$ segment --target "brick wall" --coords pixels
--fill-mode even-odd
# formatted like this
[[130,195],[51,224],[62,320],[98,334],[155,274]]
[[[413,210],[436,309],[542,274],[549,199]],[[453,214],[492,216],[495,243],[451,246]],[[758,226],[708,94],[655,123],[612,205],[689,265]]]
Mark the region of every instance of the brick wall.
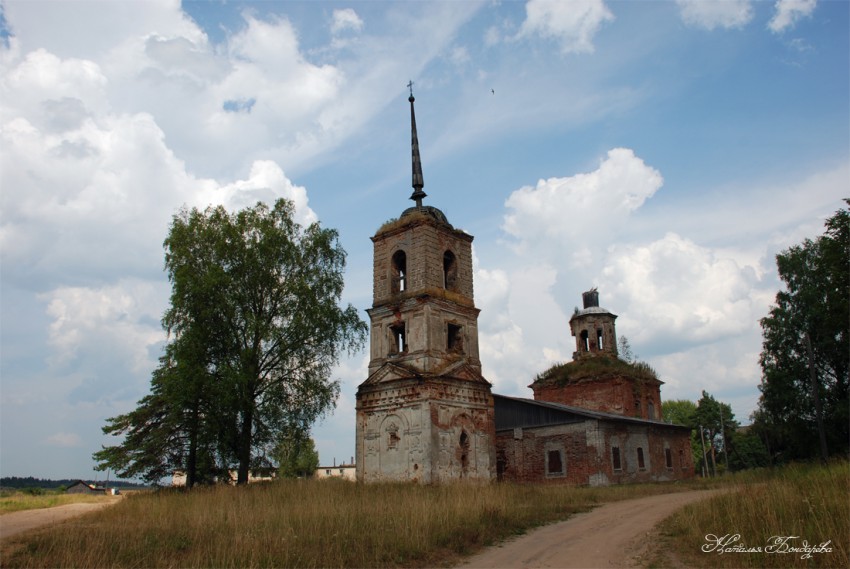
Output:
[[[589,420],[581,423],[500,431],[496,433],[496,449],[497,471],[499,479],[525,483],[556,483],[601,485],[623,483],[677,480],[694,477],[694,469],[691,457],[689,433],[686,429],[669,426],[633,425],[601,420]],[[552,473],[547,464],[550,451],[560,451],[564,465],[563,473]],[[620,468],[615,468],[613,461],[613,450],[619,448]],[[673,466],[668,468],[665,449],[669,448]],[[643,454],[643,468],[638,461],[638,448]]]
[[[545,401],[638,418],[661,420],[660,383],[621,376],[589,378],[585,380],[572,381],[564,385],[535,383],[531,386],[536,400]],[[650,418],[650,404],[651,403],[654,416]]]

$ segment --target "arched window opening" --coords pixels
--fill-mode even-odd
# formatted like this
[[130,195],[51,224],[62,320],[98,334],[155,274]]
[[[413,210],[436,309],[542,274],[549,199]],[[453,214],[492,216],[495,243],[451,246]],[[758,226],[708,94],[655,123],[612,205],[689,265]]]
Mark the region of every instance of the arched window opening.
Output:
[[597,333],[597,348],[600,352],[604,349],[603,342],[603,330],[598,328]]
[[392,292],[395,293],[404,292],[407,287],[407,278],[406,255],[404,251],[400,250],[392,256]]
[[443,258],[444,288],[448,290],[456,290],[457,280],[457,264],[455,255],[450,251],[445,251]]
[[647,403],[648,415],[648,419],[653,420],[655,419],[655,411],[653,401],[652,403],[651,401]]
[[587,330],[583,330],[580,335],[580,347],[581,351],[585,352],[589,352],[589,338]]
[[460,460],[462,473],[466,473],[468,469],[469,457],[469,438],[465,430],[462,430],[460,436],[459,440],[460,454]]
[[638,466],[639,470],[644,470],[646,469],[645,464],[643,448],[638,446],[637,450],[637,454]]

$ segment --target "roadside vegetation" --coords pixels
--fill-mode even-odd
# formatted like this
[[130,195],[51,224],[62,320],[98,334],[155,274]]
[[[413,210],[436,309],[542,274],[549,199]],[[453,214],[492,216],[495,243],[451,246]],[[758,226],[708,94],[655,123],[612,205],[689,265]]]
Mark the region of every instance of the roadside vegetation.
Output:
[[49,490],[35,489],[39,491],[3,491],[0,495],[0,515],[23,510],[39,509],[75,503],[92,503],[108,501],[114,497],[103,495],[67,494],[62,490]]
[[167,490],[126,496],[119,504],[8,543],[3,555],[3,567],[418,567],[450,564],[462,555],[539,525],[565,518],[604,502],[705,487],[702,481],[674,484],[653,484],[600,488],[581,488],[569,486],[523,486],[510,484],[425,486],[402,483],[363,485],[337,480],[288,480],[237,487],[231,486],[197,487],[189,492]]
[[[246,486],[197,487],[190,492],[171,490],[130,494],[114,506],[4,543],[3,567],[414,567],[447,566],[460,561],[462,556],[509,537],[608,502],[679,491],[727,487],[733,491],[688,507],[662,524],[655,559],[645,560],[652,566],[669,566],[672,560],[661,553],[677,552],[678,562],[695,567],[848,567],[847,537],[850,533],[850,507],[847,500],[850,473],[846,461],[825,466],[807,465],[755,470],[686,482],[616,486],[603,488],[506,484],[429,486],[398,483],[367,486],[339,480],[288,479]],[[747,546],[765,545],[773,535],[799,536],[813,546],[830,539],[832,551],[805,559],[793,554],[754,554],[703,552],[706,533],[719,535],[739,533]]]
[[[689,567],[742,568],[850,567],[850,499],[850,470],[846,461],[837,461],[827,466],[799,464],[772,470],[763,469],[746,471],[723,477],[733,491],[686,507],[664,522],[659,528],[663,545],[657,548],[659,555],[649,565],[661,567],[682,564]],[[825,543],[830,551],[793,551],[792,548],[817,547]],[[760,552],[738,552],[742,548],[761,548]],[[670,555],[674,551],[680,563],[672,563]]]

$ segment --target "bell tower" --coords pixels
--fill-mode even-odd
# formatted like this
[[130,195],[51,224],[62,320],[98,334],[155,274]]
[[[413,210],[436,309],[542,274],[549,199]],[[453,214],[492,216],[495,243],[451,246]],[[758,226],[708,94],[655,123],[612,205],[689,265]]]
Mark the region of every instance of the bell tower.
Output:
[[616,343],[615,321],[616,315],[599,306],[599,293],[595,287],[589,291],[582,293],[583,303],[583,309],[575,313],[569,321],[571,333],[576,339],[576,351],[573,355],[574,360],[596,355],[607,355],[615,358],[618,354]]
[[493,476],[495,432],[491,386],[482,376],[478,350],[477,313],[473,297],[472,236],[453,227],[440,209],[421,204],[425,196],[411,84],[412,178],[414,206],[404,210],[399,218],[383,224],[373,237],[373,305],[368,311],[371,323],[369,377],[358,387],[356,436],[357,476],[360,481],[414,480],[426,483],[462,479],[488,480]]

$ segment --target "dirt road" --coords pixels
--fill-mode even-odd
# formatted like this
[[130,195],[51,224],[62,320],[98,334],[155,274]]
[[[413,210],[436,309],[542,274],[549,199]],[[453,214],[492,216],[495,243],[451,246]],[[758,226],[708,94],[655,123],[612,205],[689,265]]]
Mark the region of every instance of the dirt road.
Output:
[[656,524],[686,505],[713,496],[717,491],[691,491],[649,497],[606,504],[589,512],[578,514],[568,520],[539,528],[499,546],[491,547],[467,560],[460,568],[616,568],[635,567],[637,558],[642,557],[651,551],[654,544],[646,538]]
[[0,541],[17,534],[50,524],[59,522],[111,505],[121,499],[120,495],[112,499],[91,503],[76,503],[53,507],[15,512],[0,516]]

